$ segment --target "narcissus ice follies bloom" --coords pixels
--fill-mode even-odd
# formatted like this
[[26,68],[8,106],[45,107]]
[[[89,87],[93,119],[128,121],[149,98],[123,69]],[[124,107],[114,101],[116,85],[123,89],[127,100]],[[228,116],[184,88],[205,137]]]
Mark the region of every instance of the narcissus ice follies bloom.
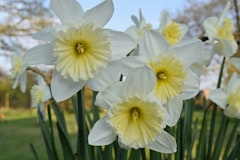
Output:
[[[93,88],[101,88],[101,86],[97,87],[93,80],[98,78],[97,74],[108,66],[109,62],[116,60],[126,55],[135,47],[135,43],[133,39],[125,33],[104,29],[103,27],[110,19],[113,13],[113,4],[111,0],[107,0],[84,13],[80,4],[75,0],[51,0],[51,6],[54,11],[61,21],[62,25],[57,27],[44,29],[33,36],[34,38],[48,42],[46,43],[32,48],[24,55],[24,61],[28,62],[31,65],[42,64],[51,65],[55,65],[55,70],[53,74],[52,84],[51,84],[53,96],[57,101],[61,101],[70,97],[82,88],[86,83],[91,89],[91,86],[96,86]],[[60,88],[62,92],[58,92]]]
[[90,145],[107,145],[113,142],[117,137],[120,146],[127,148],[132,148],[136,149],[145,147],[159,152],[168,153],[176,152],[176,143],[173,137],[163,129],[168,125],[169,114],[162,106],[151,92],[153,88],[156,78],[153,72],[148,67],[141,67],[131,71],[131,72],[124,82],[119,82],[108,86],[103,90],[99,92],[96,98],[96,105],[105,108],[107,111],[107,115],[97,121],[90,132],[88,139]]
[[175,125],[177,122],[181,113],[183,100],[191,98],[195,96],[199,92],[200,82],[199,76],[191,71],[190,67],[198,58],[202,53],[203,49],[202,42],[196,39],[194,40],[183,41],[170,47],[168,43],[164,38],[158,31],[154,30],[150,30],[145,32],[139,45],[139,56],[133,56],[122,59],[122,66],[126,66],[126,69],[122,71],[124,75],[128,75],[128,68],[134,68],[146,65],[151,68],[154,73],[157,80],[154,85],[153,92],[158,99],[163,103],[165,108],[171,113],[175,112],[176,113],[173,117],[172,115],[170,120],[171,126]]
[[13,85],[13,89],[15,89],[16,88],[18,84],[20,84],[20,88],[23,93],[26,91],[26,87],[27,77],[26,70],[28,66],[23,61],[23,54],[21,53],[17,53],[11,56],[11,78],[14,79],[15,79],[15,81]]
[[239,74],[238,76],[237,73],[234,73],[229,81],[228,86],[227,86],[223,88],[217,89],[210,92],[209,97],[212,101],[218,105],[223,109],[224,109],[224,114],[227,116],[236,118],[240,119],[240,80]]
[[50,89],[49,91],[49,86],[47,86],[43,79],[39,77],[38,78],[38,83],[37,85],[33,85],[30,91],[31,99],[31,107],[36,107],[40,106],[45,102],[51,98]]
[[188,28],[185,24],[181,24],[174,21],[170,18],[168,13],[166,11],[162,11],[160,17],[160,21],[159,30],[160,32],[171,46],[179,42],[181,42],[180,41],[186,33],[188,29]]
[[202,42],[199,40],[193,40],[183,41],[171,47],[169,45],[163,37],[158,31],[152,30],[148,30],[143,36],[141,41],[139,45],[139,57],[128,57],[123,60],[123,64],[133,68],[145,65],[149,66],[155,74],[157,81],[154,87],[153,91],[157,98],[164,104],[178,96],[181,95],[182,99],[186,99],[190,98],[194,96],[198,93],[199,89],[199,77],[190,70],[189,68],[198,58],[202,53]]
[[142,14],[141,10],[139,10],[139,21],[136,16],[134,16],[133,14],[132,19],[135,24],[134,26],[130,26],[126,31],[126,33],[127,33],[133,37],[138,44],[144,32],[152,28],[152,25],[150,23],[146,23],[146,21]]
[[228,18],[225,18],[226,14],[228,11],[231,5],[229,1],[228,1],[220,18],[214,17],[210,17],[205,20],[203,24],[205,31],[210,41],[213,42],[212,54],[217,53],[221,55],[227,56],[231,56],[236,52],[237,48],[238,47],[233,35],[233,28],[234,26],[232,20]]

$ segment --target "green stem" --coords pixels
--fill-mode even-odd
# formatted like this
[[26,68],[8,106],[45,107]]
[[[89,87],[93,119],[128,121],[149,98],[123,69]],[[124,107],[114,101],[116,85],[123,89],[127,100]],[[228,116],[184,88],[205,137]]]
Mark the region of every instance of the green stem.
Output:
[[[211,120],[210,129],[208,143],[208,147],[207,156],[208,160],[211,156],[212,148],[212,146],[214,136],[215,124],[216,118],[217,106],[218,105],[214,104],[213,109]],[[221,84],[221,80],[222,78],[223,72],[225,61],[225,57],[224,57],[222,62],[221,67],[218,78],[217,88],[220,88]]]
[[219,159],[220,154],[223,147],[224,139],[227,129],[228,125],[229,119],[225,117],[223,112],[222,114],[222,118],[220,127],[218,133],[216,141],[214,148],[212,159],[215,160]]
[[81,158],[86,159],[86,141],[85,139],[86,135],[85,137],[86,127],[85,122],[84,105],[84,92],[83,90],[85,89],[80,90],[77,94],[78,105],[77,110],[78,114],[76,115],[78,115],[77,120],[78,118],[78,138],[77,151]]

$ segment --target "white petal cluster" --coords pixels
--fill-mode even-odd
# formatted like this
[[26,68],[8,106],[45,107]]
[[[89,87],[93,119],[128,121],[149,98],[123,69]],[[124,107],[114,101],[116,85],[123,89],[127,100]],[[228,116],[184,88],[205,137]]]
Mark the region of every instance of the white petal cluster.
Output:
[[[100,90],[102,86],[98,86],[100,80],[98,80],[98,73],[106,68],[110,62],[114,61],[126,55],[135,47],[135,43],[133,39],[125,33],[112,30],[103,29],[103,27],[109,20],[112,16],[114,8],[112,0],[106,0],[93,8],[84,12],[80,4],[75,0],[51,0],[51,7],[62,23],[60,26],[52,28],[46,28],[33,36],[36,39],[45,41],[47,43],[36,46],[27,51],[24,57],[24,61],[31,65],[43,64],[55,66],[51,87],[53,97],[57,101],[62,101],[69,98],[86,85],[93,89]],[[97,82],[95,84],[95,78]]]
[[23,58],[23,57],[22,53],[17,53],[11,56],[11,67],[12,65],[11,72],[11,78],[14,79],[15,79],[15,81],[13,85],[13,89],[15,89],[18,85],[19,84],[20,84],[20,88],[23,93],[25,93],[26,89],[27,75],[26,70],[28,66],[24,63]]
[[88,140],[90,145],[107,145],[113,142],[117,137],[121,147],[133,148],[137,149],[146,147],[159,152],[168,153],[176,152],[176,143],[173,137],[163,129],[169,124],[169,114],[161,104],[151,92],[156,81],[155,74],[147,67],[141,67],[133,70],[129,75],[124,82],[119,82],[108,86],[103,90],[98,93],[95,103],[108,111],[106,116],[96,122],[89,135]]
[[236,118],[240,119],[240,79],[239,75],[236,73],[234,73],[231,77],[227,86],[226,87],[217,89],[210,92],[209,97],[212,101],[218,105],[223,109],[224,109],[224,114],[227,116]]

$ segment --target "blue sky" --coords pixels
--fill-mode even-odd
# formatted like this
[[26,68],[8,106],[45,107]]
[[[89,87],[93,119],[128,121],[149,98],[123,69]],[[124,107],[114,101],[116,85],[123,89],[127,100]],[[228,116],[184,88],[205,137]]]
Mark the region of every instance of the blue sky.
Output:
[[[114,4],[114,13],[112,18],[109,22],[105,27],[123,31],[131,25],[133,25],[133,23],[131,19],[131,15],[135,15],[139,18],[139,9],[141,8],[143,16],[144,16],[147,22],[152,24],[154,26],[152,27],[157,27],[159,23],[159,17],[162,9],[163,10],[167,10],[170,14],[174,16],[175,12],[181,10],[187,5],[187,1],[185,0],[167,0],[169,1],[163,0],[113,0]],[[89,9],[102,2],[102,0],[78,0],[82,6],[84,10],[85,10]]]

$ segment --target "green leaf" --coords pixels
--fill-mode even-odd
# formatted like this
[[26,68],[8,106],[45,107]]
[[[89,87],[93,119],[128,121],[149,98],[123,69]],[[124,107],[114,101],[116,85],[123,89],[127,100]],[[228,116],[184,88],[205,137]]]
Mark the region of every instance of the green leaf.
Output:
[[130,151],[130,155],[129,160],[140,160],[140,157],[141,153],[140,149],[131,149]]
[[207,110],[205,110],[203,119],[200,132],[199,142],[196,148],[196,154],[197,152],[196,159],[197,159],[201,160],[206,158],[206,145],[207,141],[206,143],[207,139],[207,117],[206,119],[207,115]]
[[61,144],[62,149],[63,151],[64,159],[67,160],[73,160],[75,159],[74,156],[72,149],[69,143],[68,142],[67,138],[65,136],[64,132],[63,132],[61,127],[60,126],[58,122],[57,123],[57,127],[58,131]]
[[104,153],[103,151],[103,156],[104,160],[113,160],[113,153],[114,147],[113,149],[113,144],[111,144],[106,146],[105,145]]
[[228,125],[229,119],[224,116],[223,112],[222,114],[222,119],[221,124],[219,129],[217,138],[215,142],[215,147],[213,153],[212,159],[214,160],[218,160],[219,158],[219,156],[221,152],[223,145],[225,135]]
[[234,121],[234,124],[231,131],[229,136],[228,139],[227,143],[225,147],[224,156],[223,154],[223,159],[227,159],[226,158],[228,154],[232,144],[235,137],[236,132],[239,122],[238,118],[237,120],[236,118]]
[[240,151],[240,136],[238,133],[237,141],[233,149],[230,154],[226,160],[231,160],[240,159],[240,153],[239,155]]
[[30,147],[32,152],[34,155],[35,160],[39,160],[39,158],[35,148],[32,143],[30,143]]
[[151,150],[150,151],[150,160],[161,160],[161,153]]
[[43,137],[45,144],[48,157],[49,160],[58,160],[58,158],[56,154],[55,155],[56,151],[54,151],[54,149],[52,145],[52,141],[50,131],[49,132],[48,127],[44,121],[42,116],[40,112],[38,112],[39,122]]

